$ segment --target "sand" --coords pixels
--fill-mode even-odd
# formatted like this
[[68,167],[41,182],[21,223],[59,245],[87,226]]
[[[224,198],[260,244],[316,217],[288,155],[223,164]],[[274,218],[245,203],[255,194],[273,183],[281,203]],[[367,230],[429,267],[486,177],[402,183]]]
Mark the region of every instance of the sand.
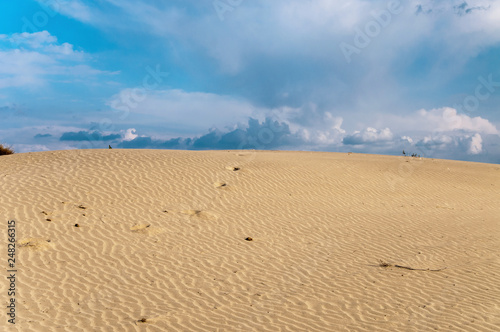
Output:
[[[105,149],[27,153],[0,157],[0,198],[2,270],[0,296],[4,308],[0,324],[1,331],[395,331],[500,331],[500,165],[403,157],[336,153],[259,151],[189,151]],[[16,220],[16,325],[8,324],[7,220]]]

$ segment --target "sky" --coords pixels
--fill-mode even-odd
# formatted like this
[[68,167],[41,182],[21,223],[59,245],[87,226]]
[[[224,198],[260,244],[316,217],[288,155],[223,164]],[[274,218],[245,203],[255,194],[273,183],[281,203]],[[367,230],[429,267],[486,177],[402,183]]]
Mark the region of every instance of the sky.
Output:
[[0,2],[0,143],[12,146],[16,152],[74,149],[126,148],[203,150],[216,149],[300,150],[401,155],[403,150],[426,157],[493,163],[500,164],[500,1],[486,0],[455,1],[411,0],[406,1],[262,0],[22,0]]

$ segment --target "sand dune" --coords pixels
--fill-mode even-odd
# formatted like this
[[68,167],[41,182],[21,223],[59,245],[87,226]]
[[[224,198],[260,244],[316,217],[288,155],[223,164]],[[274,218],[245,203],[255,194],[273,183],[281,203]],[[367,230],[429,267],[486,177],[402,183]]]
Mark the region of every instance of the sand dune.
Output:
[[[106,149],[29,153],[0,157],[0,208],[2,239],[2,252],[6,253],[7,221],[14,218],[17,223],[17,308],[16,325],[9,324],[5,313],[0,321],[1,331],[435,331],[500,331],[500,165],[386,156],[310,152],[216,151],[198,152]],[[2,305],[8,305],[7,257],[4,253],[4,273],[0,287]]]

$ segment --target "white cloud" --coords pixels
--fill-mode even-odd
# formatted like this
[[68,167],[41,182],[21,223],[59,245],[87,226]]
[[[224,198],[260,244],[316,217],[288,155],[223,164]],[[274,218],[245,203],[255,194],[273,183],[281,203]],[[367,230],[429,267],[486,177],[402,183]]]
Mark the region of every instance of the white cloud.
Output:
[[443,108],[433,109],[429,111],[421,110],[418,113],[416,121],[420,122],[424,129],[442,132],[453,131],[457,130],[478,132],[486,134],[499,134],[499,133],[496,127],[486,119],[479,117],[480,116],[471,118],[470,116],[463,114],[457,114],[456,109],[445,107]]
[[435,136],[429,135],[423,138],[416,143],[417,147],[419,145],[428,147],[430,149],[441,148],[445,148],[454,142],[455,142],[453,138],[451,136],[445,135],[439,135]]
[[73,45],[67,42],[60,44],[62,45],[57,44],[57,38],[49,33],[48,31],[42,31],[31,33],[26,32],[20,33],[15,33],[2,39],[5,42],[9,42],[8,48],[15,49],[22,51],[34,51],[47,54],[59,56],[58,55],[64,56],[65,60],[83,60],[84,52],[80,51],[75,51]]
[[27,46],[36,49],[41,48],[46,45],[52,44],[57,42],[57,37],[53,36],[47,31],[39,31],[41,32],[27,33],[29,32],[17,33],[12,34],[10,37],[4,39],[8,39],[11,43],[22,46]]
[[130,141],[138,137],[138,136],[136,133],[136,129],[134,128],[130,128],[123,132],[122,130],[123,140],[126,141]]
[[476,133],[475,135],[471,137],[469,149],[469,153],[474,154],[478,154],[482,152],[482,138],[480,134]]
[[37,144],[13,144],[12,148],[13,148],[16,153],[34,152],[47,151],[51,150],[50,148],[45,145]]
[[338,147],[342,145],[342,141],[346,134],[346,130],[342,127],[344,120],[342,117],[336,116],[331,112],[319,112],[315,104],[310,104],[298,108],[282,107],[270,110],[267,110],[266,114],[272,114],[272,117],[289,126],[291,133],[297,137],[297,141],[303,144],[302,148],[307,149],[311,148],[316,149]]
[[380,116],[377,122],[379,126],[388,126],[392,128],[397,128],[397,132],[402,135],[409,135],[413,133],[448,133],[457,136],[459,131],[465,134],[479,133],[489,135],[499,135],[500,133],[496,126],[487,119],[479,116],[474,117],[464,114],[459,114],[456,109],[448,107],[443,107],[429,110],[422,109],[407,115],[396,115],[384,114]]
[[134,89],[128,88],[115,95],[108,101],[108,105],[117,110],[128,111],[132,114],[141,115],[141,119],[150,122],[153,117],[156,122],[182,130],[184,134],[199,134],[213,126],[221,128],[240,122],[246,122],[248,118],[259,113],[259,108],[252,105],[246,101],[227,96],[200,92],[187,92],[179,89],[167,90],[154,90],[148,91],[140,88]]
[[[26,120],[23,120],[24,127],[0,128],[0,142],[6,143],[12,146],[17,153],[31,152],[38,151],[57,150],[76,149],[75,145],[68,144],[67,142],[60,142],[59,138],[64,132],[71,131],[76,131],[80,130],[78,127],[53,125],[26,125]],[[50,134],[51,136],[42,139],[35,137],[38,134]],[[39,123],[50,122],[48,121],[38,120]],[[27,120],[30,122],[36,122],[32,120]]]
[[478,133],[471,135],[456,133],[453,135],[428,135],[418,141],[415,145],[423,155],[433,155],[438,156],[443,153],[452,157],[463,156],[464,154],[475,155],[483,153],[483,141],[482,136]]
[[60,75],[75,79],[103,74],[113,74],[108,72],[97,70],[84,63],[88,59],[84,52],[74,50],[74,45],[67,43],[57,44],[57,38],[46,31],[32,33],[15,33],[0,39],[0,88],[19,87],[31,87],[44,85],[49,81],[51,76]]
[[91,22],[93,18],[93,12],[91,8],[83,3],[79,0],[57,0],[53,1],[41,0],[35,0],[40,3],[41,7],[52,16],[54,11],[81,21],[87,23]]
[[343,140],[344,145],[354,145],[377,144],[381,144],[390,142],[393,138],[393,134],[389,128],[385,128],[381,130],[376,129],[371,127],[369,127],[361,131],[356,131],[351,135],[347,135]]
[[411,143],[409,144],[413,144],[413,142],[414,142],[412,138],[408,136],[402,136],[401,139],[401,141]]
[[[241,94],[247,96],[253,94],[254,98],[271,99],[287,90],[291,98],[298,101],[286,105],[296,107],[311,101],[331,101],[349,104],[350,108],[364,109],[366,104],[376,111],[386,109],[390,101],[399,106],[405,101],[396,100],[407,93],[408,80],[418,87],[449,86],[449,81],[462,73],[468,61],[480,52],[500,43],[499,27],[500,1],[468,1],[469,8],[484,7],[489,10],[473,10],[470,14],[458,16],[453,6],[459,6],[464,0],[447,1],[421,0],[400,1],[404,12],[391,16],[390,22],[357,57],[358,62],[348,66],[339,46],[341,42],[352,43],[358,28],[363,30],[368,22],[375,22],[372,13],[387,10],[389,1],[293,0],[260,1],[244,1],[225,14],[225,21],[220,21],[211,1],[188,0],[165,2],[153,0],[105,0],[103,6],[95,6],[81,0],[65,0],[56,8],[58,12],[94,25],[129,41],[140,43],[128,33],[133,30],[141,35],[146,32],[156,39],[160,55],[167,47],[173,63],[188,67],[194,59],[202,64],[203,71],[220,71],[227,75],[241,75]],[[419,4],[432,13],[415,15]],[[430,61],[433,65],[425,65],[421,72],[416,66],[423,61]],[[414,80],[412,75],[417,71],[426,77]],[[355,105],[362,102],[353,95],[362,95],[365,105]],[[356,91],[346,93],[348,86],[356,86]],[[261,78],[270,76],[269,82]],[[345,107],[344,119],[349,109]],[[256,85],[264,86],[261,91]]]
[[[339,0],[326,0],[306,1],[300,0],[248,1],[232,6],[233,10],[226,12],[221,22],[211,2],[185,1],[185,8],[164,5],[152,0],[135,1],[131,0],[106,0],[113,5],[121,9],[122,16],[102,8],[92,8],[76,0],[66,0],[60,7],[59,12],[84,21],[99,25],[120,27],[126,29],[143,29],[145,25],[154,33],[167,39],[174,37],[184,42],[202,47],[206,53],[218,61],[222,69],[230,73],[235,73],[243,69],[255,54],[278,56],[292,53],[314,59],[323,58],[332,61],[332,56],[343,58],[338,46],[341,41],[352,42],[357,27],[363,29],[368,22],[374,20],[372,13],[387,10],[389,2],[355,0],[347,2]],[[500,40],[498,33],[500,6],[496,0],[469,0],[467,9],[472,10],[470,15],[457,16],[457,8],[465,1],[455,0],[445,4],[432,0],[401,1],[402,13],[391,16],[390,24],[398,24],[398,29],[385,28],[374,48],[373,59],[381,60],[393,58],[387,54],[387,42],[391,43],[391,54],[406,53],[394,51],[422,42],[432,40],[444,45],[438,52],[452,56],[458,48],[462,50],[459,62],[476,54],[484,45],[493,45]],[[431,12],[427,15],[416,15],[418,5]],[[122,24],[131,20],[137,24]],[[464,34],[474,38],[463,38]],[[475,10],[481,7],[488,10]]]

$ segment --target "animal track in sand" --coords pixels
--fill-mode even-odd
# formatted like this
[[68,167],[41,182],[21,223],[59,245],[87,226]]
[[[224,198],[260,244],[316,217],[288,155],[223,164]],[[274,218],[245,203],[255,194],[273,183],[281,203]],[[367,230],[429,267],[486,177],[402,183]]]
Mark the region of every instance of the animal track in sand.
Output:
[[53,213],[50,212],[42,211],[41,212],[45,217],[45,221],[51,222],[53,219],[53,218],[49,216]]
[[155,227],[151,227],[151,224],[139,224],[131,227],[130,230],[135,233],[146,234],[150,234],[148,235],[160,233],[162,232],[162,229]]
[[216,188],[226,187],[227,185],[226,183],[222,182],[215,182],[214,185],[215,189]]
[[213,214],[205,211],[197,210],[182,210],[184,211],[180,211],[180,213],[187,215],[191,217],[194,217],[205,220],[215,220],[218,218]]
[[148,224],[139,224],[141,225],[136,225],[130,228],[133,231],[138,231],[143,230],[150,227],[152,225]]
[[20,240],[18,243],[20,248],[26,248],[30,250],[35,251],[47,250],[51,248],[52,244],[50,239],[38,238],[25,238],[27,239]]

